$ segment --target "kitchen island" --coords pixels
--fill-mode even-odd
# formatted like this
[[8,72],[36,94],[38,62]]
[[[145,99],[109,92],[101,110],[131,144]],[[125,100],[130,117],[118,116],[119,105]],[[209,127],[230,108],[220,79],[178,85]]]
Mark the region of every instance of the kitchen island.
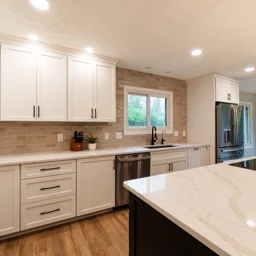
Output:
[[198,255],[251,256],[256,255],[256,172],[223,164],[219,164],[162,175],[124,182],[124,186],[130,191],[130,256],[173,255],[173,256]]

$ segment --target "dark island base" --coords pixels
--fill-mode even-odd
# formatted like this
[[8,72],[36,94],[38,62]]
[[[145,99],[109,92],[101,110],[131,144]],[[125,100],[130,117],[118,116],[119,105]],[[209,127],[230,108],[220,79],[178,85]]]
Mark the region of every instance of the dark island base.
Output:
[[193,237],[179,227],[154,209],[134,195],[130,193],[129,236],[129,256],[179,256],[214,256],[218,255],[212,251]]

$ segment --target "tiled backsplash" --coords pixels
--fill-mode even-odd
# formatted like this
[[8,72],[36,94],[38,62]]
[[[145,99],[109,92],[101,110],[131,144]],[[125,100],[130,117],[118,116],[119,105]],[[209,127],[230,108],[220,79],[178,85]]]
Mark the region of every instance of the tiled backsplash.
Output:
[[[0,154],[12,154],[38,152],[58,151],[69,150],[71,138],[75,130],[83,131],[86,133],[92,132],[94,136],[99,137],[98,148],[115,147],[129,146],[150,144],[150,135],[128,136],[123,136],[121,140],[116,140],[116,132],[124,132],[123,115],[123,89],[124,85],[134,86],[169,91],[173,91],[174,105],[174,130],[179,132],[179,136],[175,137],[172,135],[166,135],[166,143],[186,142],[186,137],[182,137],[182,131],[187,129],[187,118],[186,83],[180,80],[154,75],[125,69],[117,68],[117,123],[74,123],[24,122],[0,122]],[[61,132],[64,136],[64,142],[57,142],[57,134]],[[109,132],[109,140],[104,140],[104,133]],[[157,142],[160,143],[160,137]]]

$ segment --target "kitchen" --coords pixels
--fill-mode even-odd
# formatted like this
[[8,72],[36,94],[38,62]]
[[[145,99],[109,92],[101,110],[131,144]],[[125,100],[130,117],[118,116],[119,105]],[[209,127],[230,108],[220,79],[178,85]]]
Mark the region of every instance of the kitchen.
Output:
[[[1,60],[0,113],[0,193],[0,255],[143,255],[133,250],[137,240],[131,222],[134,218],[134,208],[130,205],[132,213],[129,217],[129,190],[133,195],[130,200],[141,200],[183,229],[193,223],[183,219],[183,226],[173,220],[174,213],[161,204],[156,207],[164,193],[170,189],[170,180],[175,179],[172,195],[177,197],[183,188],[179,181],[184,172],[184,180],[191,179],[197,183],[198,174],[205,176],[205,185],[214,186],[208,179],[221,176],[237,184],[234,177],[228,175],[231,170],[252,189],[249,180],[254,180],[253,173],[242,175],[242,170],[229,166],[227,160],[241,161],[243,157],[255,157],[255,119],[253,113],[256,106],[253,53],[249,53],[242,59],[237,58],[231,43],[234,35],[227,31],[239,31],[244,36],[242,28],[249,22],[254,4],[250,2],[241,7],[241,0],[225,3],[205,3],[199,0],[197,8],[182,1],[165,3],[140,2],[135,10],[130,2],[122,3],[99,3],[94,3],[77,1],[33,0],[11,0],[0,3],[0,12],[2,19],[0,27]],[[205,233],[200,234],[204,240],[194,234],[199,232],[193,224],[189,233],[208,248],[219,255],[241,255],[211,240],[215,238]],[[218,14],[219,21],[226,20],[223,10],[231,17],[222,30],[210,20]],[[207,24],[213,33],[219,33],[219,41],[224,45],[216,47],[207,30]],[[241,233],[252,230],[254,208],[250,208],[250,222]],[[228,23],[235,20],[234,14],[245,19],[240,25]],[[219,112],[229,125],[220,130],[222,119],[216,118]],[[248,242],[248,250],[244,255],[255,255],[253,245]],[[217,144],[218,131],[226,144]],[[229,183],[222,180],[223,194]],[[237,238],[236,248],[245,248],[238,243],[245,243]],[[244,43],[241,38],[240,44],[247,49],[250,42]],[[162,245],[155,245],[153,249],[148,246],[152,253]],[[187,15],[187,19],[181,20],[179,12]],[[237,225],[243,224],[246,216],[242,216]],[[173,255],[187,255],[177,253],[173,244]],[[201,33],[196,32],[194,25],[202,29]],[[200,15],[201,26],[197,22],[196,15]],[[189,193],[197,193],[188,185]],[[223,39],[223,30],[230,40]],[[217,110],[229,106],[227,111]],[[219,168],[223,168],[224,172],[219,174]],[[173,41],[173,32],[178,37]],[[171,27],[172,33],[165,34]],[[187,218],[191,217],[186,208]],[[204,192],[199,188],[198,195]],[[213,200],[222,199],[217,196]],[[207,238],[210,242],[205,244]]]

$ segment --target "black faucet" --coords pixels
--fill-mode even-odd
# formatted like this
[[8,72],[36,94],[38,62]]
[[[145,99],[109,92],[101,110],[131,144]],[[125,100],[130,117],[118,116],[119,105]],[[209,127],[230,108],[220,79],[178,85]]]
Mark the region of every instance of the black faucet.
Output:
[[[156,127],[154,125],[152,128],[152,136],[151,145],[155,145],[155,143],[157,140],[158,139],[156,131],[157,131]],[[155,130],[155,135],[154,133]]]
[[162,137],[161,144],[164,145],[165,139],[164,140],[164,135],[166,135],[166,131],[164,129],[162,132]]

